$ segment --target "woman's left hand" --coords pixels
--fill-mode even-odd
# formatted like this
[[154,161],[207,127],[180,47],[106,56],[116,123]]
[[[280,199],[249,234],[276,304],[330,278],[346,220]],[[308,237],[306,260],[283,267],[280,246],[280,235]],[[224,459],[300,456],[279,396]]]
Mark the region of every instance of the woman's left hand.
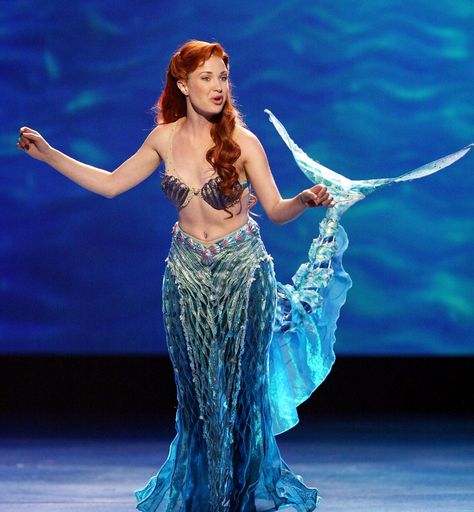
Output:
[[304,190],[298,194],[300,201],[307,207],[313,207],[326,206],[330,208],[334,206],[333,200],[334,198],[328,193],[327,189],[324,185],[318,184],[308,189]]

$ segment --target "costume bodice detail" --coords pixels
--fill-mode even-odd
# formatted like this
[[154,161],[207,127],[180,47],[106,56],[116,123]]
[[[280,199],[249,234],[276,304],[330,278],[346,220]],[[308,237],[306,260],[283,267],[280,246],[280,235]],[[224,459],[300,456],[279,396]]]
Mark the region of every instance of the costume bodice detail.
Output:
[[218,185],[223,179],[219,176],[209,179],[201,188],[191,187],[175,173],[172,155],[174,134],[176,129],[176,122],[171,131],[166,169],[161,175],[161,187],[166,196],[176,207],[179,210],[185,207],[194,196],[199,196],[213,208],[219,210],[227,209],[237,203],[240,199],[241,195],[241,191],[250,186],[249,182],[236,182],[233,187],[234,191],[233,195],[227,195],[223,194]]

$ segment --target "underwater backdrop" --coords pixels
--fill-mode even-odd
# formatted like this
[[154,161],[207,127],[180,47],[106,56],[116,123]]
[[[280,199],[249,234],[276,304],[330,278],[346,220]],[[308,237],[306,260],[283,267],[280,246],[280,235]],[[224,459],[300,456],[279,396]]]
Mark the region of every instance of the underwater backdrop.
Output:
[[[161,281],[176,213],[161,191],[158,171],[135,188],[111,201],[76,185],[43,163],[31,159],[15,147],[19,127],[28,126],[39,131],[50,144],[78,160],[112,171],[133,154],[153,127],[153,105],[161,91],[170,55],[186,40],[194,38],[221,42],[231,56],[231,76],[237,101],[248,126],[263,142],[281,195],[287,198],[310,186],[263,111],[268,107],[284,124],[293,138],[312,158],[352,179],[395,176],[474,142],[474,4],[470,1],[308,1],[216,2],[84,0],[79,4],[40,0],[3,3],[0,19],[0,94],[1,222],[0,239],[0,353],[149,354],[166,352],[161,310]],[[450,167],[420,181],[392,186],[354,206],[341,221],[350,239],[343,263],[353,282],[339,320],[335,353],[362,355],[474,355],[474,201],[474,158],[470,153]],[[314,208],[284,227],[271,224],[258,204],[263,241],[274,258],[278,281],[287,283],[305,257],[324,210]]]

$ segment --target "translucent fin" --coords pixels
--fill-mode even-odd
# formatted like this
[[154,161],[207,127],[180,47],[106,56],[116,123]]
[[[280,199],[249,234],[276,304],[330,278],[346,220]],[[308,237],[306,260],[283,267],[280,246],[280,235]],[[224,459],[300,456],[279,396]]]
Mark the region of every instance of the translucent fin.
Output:
[[275,325],[269,352],[270,359],[269,376],[273,429],[275,436],[298,424],[297,406],[307,399],[328,375],[335,360],[334,350],[336,323],[352,282],[342,265],[342,256],[348,245],[348,237],[339,222],[343,212],[378,188],[393,183],[418,179],[434,173],[450,165],[465,155],[474,144],[396,177],[364,180],[351,180],[311,159],[291,138],[285,128],[269,110],[265,110],[281,137],[292,152],[298,167],[314,184],[323,183],[335,199],[335,206],[327,211],[319,226],[319,236],[313,240],[308,256],[308,261],[300,266],[292,279],[293,284],[278,283],[278,298]]
[[298,166],[308,179],[315,184],[321,183],[325,185],[336,200],[342,202],[350,198],[351,205],[379,188],[393,183],[418,179],[437,172],[463,157],[474,145],[472,143],[457,151],[404,173],[399,176],[391,178],[380,178],[360,180],[351,180],[339,173],[326,167],[309,157],[291,138],[283,125],[270,110],[265,108],[265,112],[281,137],[292,153]]

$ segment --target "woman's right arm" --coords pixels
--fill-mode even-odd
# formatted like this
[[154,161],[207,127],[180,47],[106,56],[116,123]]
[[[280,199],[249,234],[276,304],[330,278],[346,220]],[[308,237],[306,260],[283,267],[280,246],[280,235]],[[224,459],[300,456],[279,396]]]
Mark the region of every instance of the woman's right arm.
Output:
[[23,126],[20,130],[20,137],[16,145],[18,147],[34,158],[43,161],[82,187],[108,198],[112,198],[134,187],[151,175],[161,162],[161,157],[157,149],[160,136],[160,127],[156,127],[147,137],[137,152],[124,162],[112,172],[107,171],[81,162],[72,158],[49,145],[39,132]]

